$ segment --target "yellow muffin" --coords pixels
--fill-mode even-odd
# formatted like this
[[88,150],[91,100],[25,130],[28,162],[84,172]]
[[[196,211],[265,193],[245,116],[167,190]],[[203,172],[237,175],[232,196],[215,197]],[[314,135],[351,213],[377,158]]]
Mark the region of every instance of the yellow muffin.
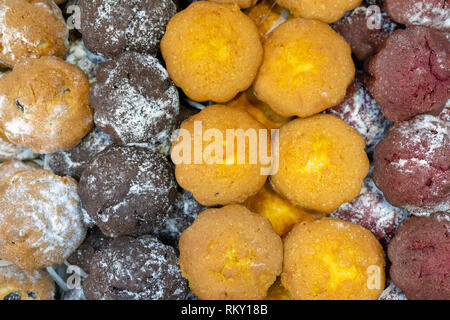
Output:
[[259,67],[262,61],[263,51],[256,26],[252,20],[239,10],[239,5],[221,4],[203,1],[193,3],[186,9],[175,15],[169,22],[164,36],[161,42],[161,50],[168,71],[175,84],[182,89],[189,98],[198,101],[211,100],[217,102],[226,102],[232,99],[240,92],[249,88],[256,76]]
[[254,212],[266,217],[271,223],[276,233],[281,236],[285,234],[291,229],[293,225],[299,222],[317,219],[320,219],[324,215],[310,213],[298,207],[291,204],[273,191],[269,187],[265,186],[258,194],[248,199],[244,204],[250,211]]
[[272,0],[263,0],[255,6],[248,10],[248,16],[253,20],[254,20],[258,28],[261,37],[263,41],[274,29],[287,20],[290,16],[289,11],[285,10],[279,6]]
[[265,300],[293,300],[291,295],[287,289],[282,285],[281,278],[279,277],[273,285],[269,288],[267,296],[266,296]]
[[344,13],[357,7],[362,3],[362,0],[319,0],[321,1],[313,0],[277,0],[279,5],[290,10],[292,14],[298,17],[321,20],[326,23],[332,23],[337,21],[343,17]]
[[268,105],[257,100],[253,93],[253,90],[250,89],[245,92],[240,94],[226,105],[232,107],[239,108],[246,111],[254,118],[264,125],[267,129],[276,129],[281,127],[285,123],[293,119],[289,117],[284,117],[274,112]]
[[77,145],[80,141],[93,127],[93,117],[89,102],[89,93],[90,85],[87,77],[81,69],[57,57],[43,57],[39,58],[29,58],[21,60],[12,71],[0,78],[0,100],[2,101],[0,109],[0,130],[9,142],[22,147],[28,148],[37,153],[48,153],[60,150],[70,149]]
[[69,33],[62,14],[60,10],[53,0],[1,0],[0,5],[0,61],[10,67],[14,66],[19,60],[25,57],[56,56],[63,57],[68,53],[68,37]]
[[30,271],[23,270],[11,264],[6,266],[0,266],[0,300],[54,300],[55,288],[54,280],[45,272],[36,270]]
[[192,226],[184,231],[179,241],[180,255],[179,262],[183,275],[188,279],[191,290],[199,299],[226,299],[230,300],[243,299],[263,299],[281,271],[283,256],[283,248],[281,239],[273,230],[268,220],[239,205],[230,205],[219,209],[209,209],[199,214]]
[[305,300],[376,300],[384,289],[385,275],[385,262],[383,248],[371,232],[358,225],[333,218],[325,218],[320,220],[304,222],[296,225],[284,240],[284,258],[282,278],[282,283],[289,291],[294,299]]
[[363,180],[369,171],[369,161],[364,150],[365,145],[364,140],[359,133],[337,117],[331,115],[321,114],[309,118],[293,120],[282,127],[280,131],[279,164],[279,171],[271,177],[271,182],[274,189],[294,204],[306,209],[325,213],[329,213],[336,209],[342,204],[355,198],[360,192]]
[[318,113],[341,102],[345,96],[348,85],[352,82],[355,74],[355,68],[352,60],[350,47],[344,39],[323,22],[298,18],[290,19],[275,29],[269,36],[264,45],[264,60],[254,84],[254,88],[258,99],[269,104],[274,111],[284,116],[292,116],[307,117]]
[[[264,171],[270,169],[270,164],[265,162],[259,155],[265,148],[270,156],[270,138],[268,130],[260,123],[251,117],[246,111],[221,105],[214,105],[207,107],[200,112],[182,123],[180,135],[174,143],[171,152],[172,161],[176,164],[175,174],[177,181],[181,187],[193,193],[194,198],[200,203],[206,206],[223,205],[242,202],[259,191],[264,185],[267,179]],[[236,135],[231,134],[231,130],[235,131]],[[248,131],[248,137],[243,136]],[[239,146],[244,147],[243,151]]]
[[240,8],[244,8],[243,9],[251,7],[255,5],[258,0],[210,0],[210,1],[223,4],[236,4],[240,6]]

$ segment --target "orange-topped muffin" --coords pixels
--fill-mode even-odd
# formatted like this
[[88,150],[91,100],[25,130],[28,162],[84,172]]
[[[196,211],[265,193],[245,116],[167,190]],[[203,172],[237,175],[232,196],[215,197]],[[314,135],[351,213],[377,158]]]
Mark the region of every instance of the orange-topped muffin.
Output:
[[239,108],[248,112],[251,116],[257,120],[269,129],[276,129],[281,127],[285,123],[291,120],[291,117],[284,117],[276,113],[266,104],[260,101],[258,101],[254,95],[253,90],[249,89],[249,90],[239,95],[234,99],[227,104],[228,106],[233,107]]
[[244,8],[243,9],[251,7],[255,5],[258,0],[210,0],[210,1],[223,4],[236,4],[240,6],[240,8]]
[[255,23],[241,11],[237,4],[220,4],[204,1],[200,1],[192,4],[186,9],[177,14],[170,20],[161,43],[161,50],[169,73],[175,84],[181,88],[189,98],[198,101],[211,100],[217,102],[226,102],[232,99],[240,92],[249,88],[255,78],[263,57],[263,50]]
[[310,213],[296,206],[291,204],[277,194],[266,185],[258,194],[248,199],[244,204],[250,211],[257,213],[268,218],[277,234],[281,236],[287,233],[293,225],[299,222],[317,219],[323,217],[323,215]]
[[248,10],[248,15],[251,19],[255,21],[262,39],[264,41],[267,36],[277,27],[287,20],[290,16],[289,11],[282,8],[276,4],[273,0],[263,0],[255,6]]
[[21,58],[28,57],[53,56],[64,57],[68,52],[68,39],[69,33],[60,9],[53,0],[1,0],[0,5],[0,62],[12,68]]
[[179,242],[180,253],[179,262],[183,275],[188,279],[191,290],[199,299],[227,299],[231,300],[242,299],[263,299],[267,294],[269,287],[275,282],[276,278],[281,272],[283,256],[282,239],[274,232],[268,220],[239,205],[230,205],[219,209],[209,209],[199,214],[192,226],[184,231]]
[[298,18],[290,19],[275,29],[270,35],[264,45],[264,59],[255,82],[254,87],[258,99],[269,104],[274,111],[284,116],[292,116],[307,117],[318,113],[341,102],[345,96],[347,87],[353,80],[355,73],[355,68],[352,60],[350,47],[344,39],[323,22]]
[[343,17],[344,13],[357,7],[362,3],[362,0],[319,0],[321,1],[313,0],[277,0],[279,5],[288,9],[292,12],[292,14],[298,17],[321,20],[326,23],[333,23]]
[[359,133],[337,117],[325,114],[321,114],[309,118],[293,120],[282,127],[280,131],[279,164],[279,171],[270,178],[274,189],[294,204],[306,209],[325,213],[329,213],[336,209],[342,204],[355,198],[360,192],[363,180],[369,170],[369,161],[364,150],[365,145],[364,140]]
[[284,261],[282,277],[282,283],[287,288],[294,299],[307,300],[376,300],[383,291],[385,282],[385,262],[383,248],[371,232],[358,225],[333,218],[325,218],[320,220],[304,222],[296,225],[284,240]]
[[291,295],[287,289],[282,285],[281,279],[279,276],[276,281],[269,289],[267,296],[266,296],[265,300],[293,300],[292,296]]
[[267,152],[270,157],[270,138],[268,130],[245,111],[221,105],[213,105],[207,107],[200,112],[182,123],[179,136],[172,146],[171,155],[172,160],[176,165],[175,173],[177,181],[181,187],[193,193],[194,198],[201,204],[206,206],[223,205],[242,202],[259,191],[265,185],[271,164],[260,156]]

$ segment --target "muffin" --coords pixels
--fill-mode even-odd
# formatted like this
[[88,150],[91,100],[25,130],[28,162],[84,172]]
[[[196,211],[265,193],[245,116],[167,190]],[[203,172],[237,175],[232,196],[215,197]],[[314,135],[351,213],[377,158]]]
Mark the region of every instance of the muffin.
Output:
[[80,268],[85,272],[89,274],[90,272],[93,259],[96,254],[106,249],[110,243],[113,239],[104,235],[96,225],[87,231],[86,237],[83,243],[71,254],[67,260],[70,264],[76,266]]
[[286,21],[287,19],[292,17],[289,13],[289,11],[280,7],[272,0],[263,0],[255,6],[248,10],[248,15],[256,24],[262,41],[265,41],[269,34],[277,27]]
[[362,81],[363,74],[358,73],[352,84],[348,88],[344,101],[329,109],[325,110],[326,113],[336,116],[343,120],[362,135],[366,144],[366,152],[372,153],[375,146],[386,134],[388,129],[392,123],[385,118],[380,107],[376,101],[371,95],[367,88]]
[[353,9],[357,7],[361,4],[362,0],[324,0],[320,1],[312,0],[277,0],[278,4],[283,7],[289,9],[294,16],[303,18],[320,20],[326,23],[331,23],[337,21],[343,16],[345,12]]
[[350,44],[353,54],[357,61],[362,62],[364,61],[375,53],[379,47],[398,26],[395,22],[391,20],[383,8],[377,7],[378,11],[374,10],[374,8],[368,5],[364,5],[356,8],[340,20],[334,23],[332,27],[334,30],[344,37],[346,41]]
[[80,0],[78,5],[80,10],[80,28],[86,48],[93,53],[109,59],[117,56],[126,51],[131,51],[145,54],[156,55],[159,48],[159,43],[165,31],[166,26],[171,17],[176,13],[176,7],[172,0],[136,0],[132,1],[124,0]]
[[176,197],[176,183],[170,165],[164,157],[149,149],[140,147],[120,147],[112,145],[106,148],[89,161],[82,173],[79,184],[78,192],[84,209],[105,235],[115,237],[122,235],[139,235],[153,233],[161,228]]
[[208,300],[237,300],[263,299],[281,271],[283,255],[281,239],[273,230],[267,219],[249,211],[245,207],[238,205],[231,205],[218,209],[211,209],[201,212],[192,225],[182,234],[179,245],[180,249],[179,263],[183,274],[189,281],[190,288],[199,299]]
[[[194,198],[201,204],[206,206],[223,205],[243,202],[250,196],[255,194],[263,187],[270,169],[271,163],[264,163],[266,159],[260,156],[265,152],[270,159],[270,137],[264,126],[242,110],[221,105],[213,105],[207,107],[197,114],[182,123],[178,137],[172,146],[171,157],[176,166],[175,171],[176,180],[181,187],[193,193]],[[248,132],[248,139],[244,136]]]
[[391,18],[397,22],[403,24],[410,26],[413,25],[418,25],[433,28],[441,31],[448,32],[450,31],[450,4],[445,0],[385,0],[384,3],[386,10]]
[[449,97],[450,91],[450,43],[446,38],[444,33],[429,28],[412,26],[404,30],[397,30],[389,37],[379,49],[379,52],[368,62],[368,89],[381,107],[386,119],[393,121],[404,121],[420,114],[429,114],[438,115],[443,109]]
[[253,90],[248,90],[238,96],[227,104],[227,106],[239,108],[248,112],[253,118],[261,123],[268,129],[278,129],[284,124],[292,120],[292,117],[284,117],[280,115],[275,112],[266,104],[262,102],[257,99]]
[[151,56],[130,52],[126,52],[114,59],[101,64],[96,71],[97,82],[93,85],[90,95],[90,100],[95,110],[94,115],[95,125],[102,131],[110,135],[112,140],[118,145],[145,143],[157,144],[168,140],[175,124],[179,111],[179,101],[178,92],[169,77],[167,72],[157,59]]
[[48,169],[61,176],[69,176],[77,180],[79,180],[84,169],[88,163],[94,156],[113,143],[111,139],[107,134],[103,133],[96,128],[93,129],[88,135],[84,137],[78,145],[71,149],[66,151],[59,151],[51,153],[45,155],[44,160],[44,168]]
[[60,150],[67,150],[77,145],[80,141],[92,128],[93,124],[92,113],[89,103],[89,91],[90,87],[88,79],[81,69],[56,57],[26,58],[15,65],[14,70],[0,78],[0,98],[2,102],[0,108],[0,130],[8,141],[18,146],[31,149],[34,153],[48,153]]
[[351,49],[344,39],[323,22],[298,18],[290,19],[275,29],[264,43],[264,60],[254,84],[254,88],[258,99],[266,103],[276,112],[283,116],[292,116],[307,117],[320,112],[341,102],[344,98],[347,88],[351,83],[355,75],[355,68],[351,56]]
[[224,4],[236,4],[240,6],[240,7],[244,9],[247,8],[254,6],[258,0],[210,0],[213,2]]
[[279,171],[270,177],[273,188],[292,203],[306,209],[326,213],[330,213],[344,203],[353,200],[360,192],[364,178],[369,170],[369,162],[364,149],[364,141],[359,133],[337,117],[325,114],[321,114],[305,119],[296,119],[286,124],[281,128],[279,138]]
[[47,170],[39,169],[19,163],[6,162],[0,165],[0,170],[4,175],[0,182],[0,259],[4,259],[13,263],[22,269],[33,270],[62,263],[83,242],[86,232],[81,207],[77,191],[77,182],[70,177],[60,177]]
[[3,0],[0,4],[0,33],[2,36],[0,40],[1,51],[0,52],[0,62],[9,67],[15,66],[21,58],[28,57],[55,56],[63,58],[68,52],[68,31],[60,9],[55,4],[53,0]]
[[48,274],[38,270],[28,271],[20,269],[11,263],[10,265],[4,266],[0,266],[0,300],[53,300],[55,293],[55,285],[52,279]]
[[428,217],[411,217],[403,222],[388,247],[388,255],[392,263],[390,274],[393,281],[405,294],[408,299],[413,300],[450,300],[450,277],[449,272],[450,250],[450,243],[448,240],[448,233],[450,229],[450,214],[441,212]]
[[450,123],[429,115],[420,115],[408,121],[399,123],[390,129],[387,135],[376,147],[374,153],[374,166],[373,179],[378,188],[382,191],[388,202],[394,206],[405,209],[416,215],[428,215],[436,211],[450,211],[450,162],[450,143],[449,139]]
[[5,139],[3,138],[1,134],[0,135],[0,162],[11,160],[30,160],[36,158],[38,155],[34,153],[30,150],[26,148],[22,148],[15,145],[9,142]]
[[83,285],[84,294],[88,300],[182,300],[187,296],[187,284],[181,274],[177,264],[177,257],[174,249],[159,242],[156,238],[147,235],[135,238],[131,237],[120,237],[113,240],[107,248],[94,255],[89,274]]
[[263,51],[256,26],[252,20],[243,13],[236,4],[219,4],[207,1],[200,1],[192,4],[186,9],[177,14],[170,20],[165,34],[161,42],[161,51],[165,61],[168,72],[177,86],[181,88],[188,97],[196,101],[205,101],[210,100],[220,103],[228,102],[240,92],[249,88],[255,78],[263,57]]
[[307,300],[377,300],[384,288],[384,271],[385,263],[383,250],[380,244],[369,231],[360,226],[334,218],[325,218],[320,220],[300,223],[296,225],[284,240],[284,261],[282,277],[282,283],[289,291],[294,299]]
[[320,219],[324,215],[311,213],[291,204],[273,191],[269,186],[265,186],[259,193],[245,201],[244,205],[251,211],[267,218],[271,223],[274,230],[278,235],[282,236],[289,232],[292,227],[297,223],[311,220]]

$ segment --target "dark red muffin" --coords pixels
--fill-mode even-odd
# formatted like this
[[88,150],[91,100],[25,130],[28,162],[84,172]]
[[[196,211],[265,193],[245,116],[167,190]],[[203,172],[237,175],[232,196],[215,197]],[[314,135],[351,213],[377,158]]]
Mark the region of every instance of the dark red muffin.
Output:
[[381,111],[380,107],[361,80],[362,74],[358,74],[354,81],[347,90],[346,97],[341,103],[334,107],[326,110],[325,112],[339,117],[356,130],[363,136],[366,144],[366,151],[370,153],[378,142],[384,137],[388,129],[392,123],[386,119]]
[[415,300],[450,300],[450,215],[443,213],[437,213],[427,217],[412,217],[405,220],[400,226],[395,236],[390,243],[388,249],[388,255],[392,263],[390,271],[390,275],[393,281],[405,294],[408,299]]
[[357,61],[363,61],[375,53],[378,48],[397,27],[396,23],[390,19],[386,12],[380,6],[375,6],[363,5],[346,14],[342,19],[332,25],[333,28],[341,35],[342,35],[351,46],[352,52]]
[[438,115],[443,109],[450,95],[450,44],[444,33],[425,27],[411,27],[404,30],[397,30],[389,37],[379,49],[378,53],[372,57],[368,64],[368,75],[367,84],[371,93],[380,105],[386,118],[392,121],[403,121],[423,113]]
[[407,25],[419,25],[429,27],[443,31],[448,32],[450,31],[450,3],[446,0],[385,0],[384,3],[386,10],[393,20],[399,23]]
[[376,147],[374,153],[374,167],[373,178],[376,185],[384,194],[386,198],[392,205],[403,208],[416,215],[426,215],[438,211],[450,211],[450,205],[450,123],[429,115],[420,115],[409,121],[398,123],[390,129],[387,135]]

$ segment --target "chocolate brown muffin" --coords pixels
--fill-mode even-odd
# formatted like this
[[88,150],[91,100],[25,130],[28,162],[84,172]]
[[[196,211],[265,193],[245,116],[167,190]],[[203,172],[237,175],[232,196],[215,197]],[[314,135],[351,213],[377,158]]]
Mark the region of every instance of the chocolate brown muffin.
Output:
[[388,248],[388,255],[392,263],[390,274],[393,281],[405,294],[408,299],[419,300],[429,299],[432,300],[450,300],[450,243],[449,239],[450,223],[450,215],[447,213],[437,213],[429,217],[412,217],[404,221],[400,226],[396,235],[392,240]]
[[114,240],[109,244],[108,248],[95,255],[91,267],[91,272],[83,285],[83,290],[88,300],[165,300],[185,299],[188,291],[186,282],[183,278],[179,269],[174,249],[161,243],[156,239],[149,236],[143,236],[138,238],[126,237],[121,237]]
[[350,45],[352,50],[352,52],[357,61],[363,61],[375,53],[378,48],[397,27],[397,24],[391,20],[384,10],[378,7],[380,11],[377,12],[368,7],[370,5],[363,5],[346,14],[342,19],[332,25],[333,29],[343,36]]
[[374,167],[373,178],[375,183],[392,205],[406,209],[416,215],[426,215],[436,211],[450,211],[450,140],[449,136],[450,128],[450,123],[429,115],[420,115],[409,121],[399,123],[390,129],[387,135],[376,147],[374,153]]
[[96,54],[102,55],[106,58],[111,58],[117,56],[125,51],[133,51],[142,53],[155,55],[159,47],[159,42],[165,31],[166,25],[170,19],[176,12],[176,7],[172,0],[79,0],[81,24],[80,33],[81,31],[87,49]]
[[79,181],[82,171],[89,161],[89,160],[109,145],[112,144],[111,137],[95,128],[85,137],[84,137],[80,143],[72,149],[65,151],[60,151],[48,154],[45,155],[44,162],[44,167],[51,170],[55,173],[62,176],[70,176]]
[[96,73],[97,80],[90,93],[90,101],[95,110],[94,115],[94,122],[100,130],[110,135],[113,141],[120,146],[132,143],[157,143],[167,141],[175,125],[179,111],[179,101],[178,92],[169,77],[167,72],[157,59],[151,56],[131,52],[127,52],[112,60],[104,63],[99,66]]
[[429,27],[446,32],[450,32],[450,3],[446,0],[385,0],[385,7],[391,18],[399,23],[409,25],[419,25]]
[[105,250],[113,239],[106,236],[102,233],[98,227],[94,226],[94,227],[88,230],[85,240],[71,255],[67,260],[71,264],[79,267],[87,273],[90,273],[90,269],[94,256],[99,252]]
[[405,121],[416,115],[425,113],[437,115],[441,112],[450,96],[450,43],[446,38],[444,33],[429,28],[413,26],[404,30],[397,30],[384,42],[379,51],[370,61],[368,65],[368,87],[371,93],[380,105],[386,118],[392,121]]
[[83,207],[105,235],[111,236],[148,234],[160,230],[176,196],[176,184],[170,165],[164,157],[149,149],[138,147],[120,147],[112,145],[102,151],[89,162],[81,176],[78,190]]

